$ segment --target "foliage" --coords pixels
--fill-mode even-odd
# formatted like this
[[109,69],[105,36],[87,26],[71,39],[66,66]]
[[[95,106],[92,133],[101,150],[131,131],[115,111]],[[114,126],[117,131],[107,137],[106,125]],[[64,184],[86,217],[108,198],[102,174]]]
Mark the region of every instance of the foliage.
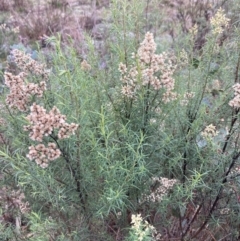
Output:
[[221,240],[239,240],[239,169],[240,165],[239,122],[240,93],[239,88],[240,46],[240,34],[237,28],[238,21],[233,22],[221,7],[207,22],[209,30],[205,35],[206,40],[199,49],[195,46],[199,31],[198,24],[190,27],[186,32],[185,41],[175,42],[169,49],[150,31],[162,25],[151,26],[150,21],[160,17],[148,14],[156,1],[113,0],[110,5],[112,21],[105,43],[108,48],[104,56],[96,50],[91,36],[85,34],[86,55],[80,56],[69,39],[67,44],[63,42],[60,35],[46,38],[45,43],[49,48],[47,54],[41,51],[37,53],[26,48],[19,49],[18,45],[10,52],[4,76],[3,94],[1,98],[1,136],[0,160],[1,166],[0,193],[2,240],[90,240]]

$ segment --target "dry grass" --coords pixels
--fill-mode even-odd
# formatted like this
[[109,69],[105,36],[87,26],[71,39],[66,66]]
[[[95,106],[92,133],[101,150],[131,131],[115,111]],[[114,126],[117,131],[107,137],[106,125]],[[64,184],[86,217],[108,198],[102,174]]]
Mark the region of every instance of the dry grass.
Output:
[[0,3],[0,11],[4,12],[5,11],[9,11],[10,7],[9,1],[7,0],[1,0]]
[[37,4],[33,4],[29,3],[24,9],[24,12],[15,7],[12,8],[10,12],[12,17],[11,22],[14,26],[19,26],[20,36],[24,39],[31,40],[35,41],[40,39],[40,37],[45,35],[49,36],[56,33],[61,31],[66,23],[67,23],[68,13],[66,5],[61,6],[61,8],[56,8],[52,3],[48,4],[48,3],[44,4],[39,2]]

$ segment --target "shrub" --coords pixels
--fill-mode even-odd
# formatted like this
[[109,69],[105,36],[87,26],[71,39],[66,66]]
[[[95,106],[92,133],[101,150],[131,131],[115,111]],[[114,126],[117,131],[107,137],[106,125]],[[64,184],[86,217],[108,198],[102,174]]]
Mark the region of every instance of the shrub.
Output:
[[20,35],[22,39],[26,42],[39,40],[46,35],[50,36],[58,32],[62,31],[69,18],[69,14],[70,10],[64,2],[65,1],[54,1],[50,2],[42,1],[43,2],[38,1],[34,2],[22,0],[19,0],[14,2],[10,12],[12,17],[11,20],[11,24],[19,27]]
[[71,46],[62,46],[59,38],[52,37],[45,40],[54,49],[45,61],[39,52],[39,59],[35,60],[29,55],[18,50],[13,50],[9,59],[9,68],[4,72],[5,88],[1,111],[3,117],[1,130],[4,137],[0,155],[3,177],[0,183],[23,194],[17,203],[28,203],[28,212],[23,212],[19,205],[14,206],[14,213],[7,209],[2,211],[5,216],[8,214],[14,222],[9,221],[5,236],[14,239],[13,230],[17,230],[17,237],[28,240],[193,240],[209,240],[227,237],[233,240],[239,239],[239,199],[238,194],[239,158],[240,154],[238,126],[239,110],[239,69],[240,63],[239,34],[237,30],[231,32],[232,36],[224,41],[220,41],[222,35],[233,25],[221,7],[210,21],[211,30],[207,35],[207,40],[200,52],[193,49],[198,27],[191,28],[183,44],[174,49],[159,51],[153,34],[145,29],[149,21],[140,21],[146,8],[146,2],[112,1],[113,23],[107,41],[108,54],[105,58],[106,68],[99,68],[99,64],[102,59],[97,55],[92,41],[87,36],[88,46],[87,58],[83,60]]

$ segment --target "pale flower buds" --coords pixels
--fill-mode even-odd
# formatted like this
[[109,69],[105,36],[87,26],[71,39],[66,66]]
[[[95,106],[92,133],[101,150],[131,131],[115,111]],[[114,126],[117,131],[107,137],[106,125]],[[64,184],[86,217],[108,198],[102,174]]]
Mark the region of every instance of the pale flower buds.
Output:
[[[5,102],[12,108],[16,108],[21,111],[28,111],[30,108],[30,114],[25,118],[29,121],[29,125],[23,127],[25,131],[29,131],[29,137],[34,141],[43,142],[44,137],[51,135],[54,131],[58,131],[58,138],[60,139],[69,138],[70,135],[74,134],[78,127],[78,125],[74,123],[70,124],[66,123],[66,116],[61,114],[59,110],[54,106],[49,112],[41,106],[34,103],[30,106],[34,96],[39,98],[43,96],[43,94],[46,89],[46,84],[45,80],[48,79],[48,73],[46,70],[44,65],[37,62],[28,55],[16,49],[12,51],[13,59],[19,69],[23,71],[17,75],[15,75],[9,72],[5,72],[4,76],[6,85],[11,90]],[[61,153],[60,149],[57,148],[55,143],[48,143],[47,147],[43,144],[39,144],[35,146],[30,146],[27,156],[30,160],[35,160],[35,162],[43,168],[47,167],[49,161],[54,160],[60,157]],[[27,81],[27,79],[29,72],[31,76],[36,75],[44,80],[37,83],[32,83]],[[84,62],[86,66],[88,64]]]
[[30,108],[30,113],[26,118],[30,123],[30,125],[26,126],[24,126],[24,130],[29,131],[30,131],[29,137],[33,140],[36,141],[42,142],[44,136],[48,136],[52,133],[54,129],[59,129],[58,138],[61,139],[68,138],[72,133],[73,135],[78,127],[78,125],[74,123],[69,124],[65,122],[66,118],[66,116],[61,114],[59,110],[55,107],[51,108],[53,109],[49,111],[49,113],[42,107],[34,103]]
[[212,30],[214,34],[219,34],[223,33],[224,28],[228,26],[230,19],[228,19],[224,13],[223,9],[221,7],[217,12],[214,17],[211,18],[210,23],[211,21],[211,25],[213,29],[214,30]]
[[237,84],[233,85],[234,92],[234,96],[235,96],[229,103],[230,106],[236,108],[240,108],[240,85],[239,83],[235,83]]
[[205,138],[210,139],[216,136],[218,133],[216,130],[216,127],[214,125],[210,124],[211,125],[206,126],[203,132],[201,132],[201,135]]
[[48,165],[49,160],[54,160],[60,157],[61,153],[61,151],[57,148],[55,143],[48,143],[48,147],[46,147],[42,144],[38,144],[37,146],[30,146],[29,148],[29,152],[27,155],[27,156],[30,160],[34,160],[35,158],[36,163],[42,167],[42,168],[46,168]]
[[136,94],[138,89],[143,86],[147,86],[151,87],[155,90],[163,89],[166,91],[163,96],[163,100],[165,103],[176,99],[176,95],[173,91],[175,82],[172,76],[174,71],[176,67],[173,63],[170,56],[165,53],[159,54],[160,55],[155,54],[156,48],[156,44],[153,37],[153,33],[146,33],[144,41],[141,44],[136,55],[133,53],[134,58],[138,62],[139,66],[132,66],[128,69],[126,65],[120,62],[118,70],[121,74],[122,87],[121,91],[122,95],[128,98],[136,98]]

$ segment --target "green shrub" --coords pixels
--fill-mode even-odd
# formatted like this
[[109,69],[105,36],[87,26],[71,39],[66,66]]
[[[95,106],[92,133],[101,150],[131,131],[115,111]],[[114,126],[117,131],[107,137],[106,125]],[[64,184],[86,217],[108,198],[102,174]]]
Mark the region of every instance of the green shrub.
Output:
[[[113,24],[106,43],[109,48],[105,57],[106,67],[101,66],[102,57],[97,55],[92,40],[86,36],[88,54],[86,59],[82,60],[71,46],[63,46],[58,38],[48,38],[47,42],[54,50],[44,60],[44,56],[37,61],[18,49],[11,52],[9,67],[4,73],[5,87],[1,110],[3,118],[1,128],[2,145],[0,155],[3,176],[1,180],[2,190],[6,193],[5,185],[24,195],[21,201],[10,193],[8,197],[14,205],[4,206],[3,215],[12,217],[7,222],[6,236],[10,231],[23,240],[189,240],[205,240],[220,239],[226,236],[235,241],[239,236],[238,230],[239,224],[239,144],[238,122],[239,114],[239,68],[240,64],[239,33],[237,29],[232,31],[230,38],[220,42],[222,35],[232,26],[221,8],[210,21],[211,30],[207,35],[206,42],[201,50],[195,50],[194,44],[197,33],[197,26],[191,28],[185,42],[180,44],[176,48],[162,51],[164,46],[157,47],[152,33],[144,30],[149,21],[141,20],[146,6],[143,1],[137,8],[138,1],[112,1]],[[1,200],[1,206],[7,201]]]

